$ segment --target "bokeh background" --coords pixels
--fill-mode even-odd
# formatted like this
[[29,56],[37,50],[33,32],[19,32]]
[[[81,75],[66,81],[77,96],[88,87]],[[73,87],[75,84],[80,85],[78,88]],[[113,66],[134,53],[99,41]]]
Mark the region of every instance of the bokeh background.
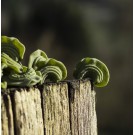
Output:
[[103,61],[108,67],[110,71],[111,77],[109,84],[105,87],[100,89],[96,88],[97,96],[97,105],[98,131],[99,135],[133,135],[133,89],[132,74],[133,70],[132,61],[133,49],[132,38],[133,34],[132,29],[132,11],[133,9],[132,4],[132,0],[82,0],[74,1],[76,0],[68,1],[64,0],[60,1],[53,0],[49,1],[43,0],[45,1],[40,0],[36,1],[30,0],[25,1],[23,0],[2,0],[1,7],[1,34],[4,35],[16,37],[26,46],[25,60],[23,62],[26,66],[28,61],[28,57],[31,53],[37,49],[40,49],[45,51],[49,57],[55,58],[61,61],[66,65],[68,72],[68,79],[73,79],[72,74],[74,68],[77,62],[84,57],[94,57],[99,59]]

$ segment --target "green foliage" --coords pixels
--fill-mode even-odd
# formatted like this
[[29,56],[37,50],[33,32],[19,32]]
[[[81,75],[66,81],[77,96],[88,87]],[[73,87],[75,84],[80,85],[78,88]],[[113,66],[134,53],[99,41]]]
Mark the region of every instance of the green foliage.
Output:
[[38,49],[38,50],[33,52],[30,56],[28,64],[29,69],[30,68],[32,67],[36,70],[38,70],[43,67],[46,63],[48,59],[47,55],[46,55],[44,51],[43,53],[43,51]]
[[107,67],[104,63],[99,60],[95,58],[90,58],[88,57],[83,59],[76,65],[76,69],[74,71],[73,76],[77,79],[90,78],[93,82],[93,84],[97,87],[103,87],[107,85],[109,81],[110,77],[109,71]]
[[[23,58],[25,51],[25,46],[17,39],[12,37],[2,36],[1,45],[2,45],[1,60],[1,73],[2,81],[1,86],[4,90],[8,86],[26,86],[30,87],[37,84],[42,84],[47,80],[51,81],[56,82],[63,80],[67,77],[67,71],[65,65],[61,62],[57,60],[52,58],[48,58],[45,52],[39,49],[35,51],[31,54],[29,58],[28,67],[22,65],[21,61]],[[73,75],[76,79],[91,78],[91,79],[93,83],[96,87],[103,87],[107,85],[110,77],[108,69],[104,63],[97,59],[93,58],[84,58],[78,63],[74,72]]]
[[38,50],[34,52],[30,55],[29,63],[28,61],[28,67],[31,68],[35,69],[35,71],[40,71],[43,78],[41,81],[41,85],[45,80],[55,81],[54,82],[60,81],[65,79],[67,75],[67,71],[66,68],[63,63],[54,59],[50,58],[48,58],[46,54],[42,50]]
[[3,51],[1,55],[1,60],[3,69],[6,68],[8,68],[8,70],[13,70],[17,72],[17,73],[21,73],[22,71],[22,65],[15,61],[10,57],[8,57],[10,56],[5,53]]
[[67,71],[66,68],[63,63],[54,59],[50,58],[48,58],[46,54],[42,50],[38,50],[34,52],[30,55],[28,66],[29,67],[23,66],[21,63],[21,59],[22,61],[25,51],[25,46],[17,39],[12,37],[2,36],[1,41],[1,46],[2,50],[1,55],[1,76],[2,78],[1,87],[6,90],[7,86],[26,86],[30,87],[37,84],[42,84],[47,80],[57,82],[65,79],[67,75]]
[[23,65],[23,69],[22,73],[18,73],[14,70],[13,70],[8,74],[10,75],[7,75],[3,76],[3,80],[6,82],[7,82],[8,85],[13,86],[30,86],[28,87],[35,85],[41,81],[42,80],[42,76],[38,76],[40,75],[32,68],[28,68],[24,66]]
[[13,37],[2,36],[1,39],[1,52],[3,53],[4,52],[5,53],[14,60],[18,62],[22,60],[25,52],[25,46],[17,39]]

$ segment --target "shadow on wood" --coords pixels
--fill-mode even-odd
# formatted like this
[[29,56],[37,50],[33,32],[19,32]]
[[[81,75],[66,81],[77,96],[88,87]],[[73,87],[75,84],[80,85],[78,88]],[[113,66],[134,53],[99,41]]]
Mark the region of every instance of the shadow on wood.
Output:
[[46,84],[39,88],[14,88],[7,90],[1,94],[1,109],[2,113],[1,118],[1,129],[2,135],[97,135],[97,121],[95,107],[95,91],[91,89],[91,84],[89,80],[78,80],[78,81],[51,83]]

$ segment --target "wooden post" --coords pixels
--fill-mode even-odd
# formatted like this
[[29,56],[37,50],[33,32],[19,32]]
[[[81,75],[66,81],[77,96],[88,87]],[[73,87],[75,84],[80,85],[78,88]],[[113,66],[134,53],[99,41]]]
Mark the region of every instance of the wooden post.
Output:
[[95,106],[95,91],[91,89],[91,84],[89,80],[82,80],[80,81],[63,82],[55,83],[49,83],[44,85],[39,88],[24,88],[18,89],[20,88],[5,90],[1,95],[1,113],[2,111],[1,120],[1,129],[2,135],[97,135],[97,124]]

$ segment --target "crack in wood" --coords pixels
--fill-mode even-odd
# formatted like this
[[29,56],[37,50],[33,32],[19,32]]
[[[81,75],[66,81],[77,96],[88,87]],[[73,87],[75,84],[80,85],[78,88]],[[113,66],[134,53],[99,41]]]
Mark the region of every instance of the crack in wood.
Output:
[[59,135],[97,135],[97,122],[95,104],[95,100],[96,94],[91,85],[90,80],[86,79],[86,80],[65,81],[57,83],[48,83],[30,88],[10,88],[1,93],[1,107],[2,111],[1,120],[1,125],[2,135]]

